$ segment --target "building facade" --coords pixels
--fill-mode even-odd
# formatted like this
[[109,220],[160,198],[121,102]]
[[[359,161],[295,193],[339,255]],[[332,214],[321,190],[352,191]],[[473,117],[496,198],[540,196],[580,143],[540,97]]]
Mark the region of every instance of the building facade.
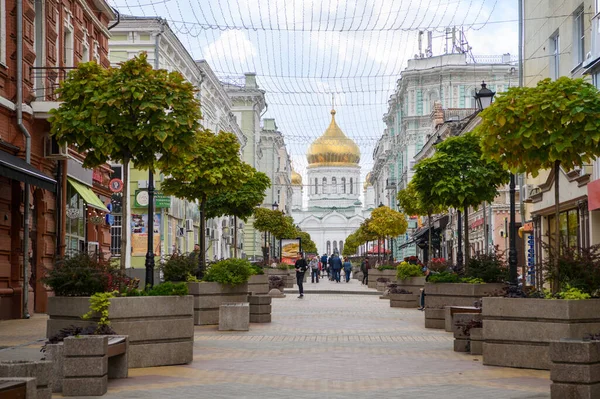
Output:
[[104,0],[79,0],[66,3],[50,0],[42,2],[22,2],[20,10],[15,0],[0,0],[0,214],[0,319],[23,317],[32,312],[45,312],[48,293],[41,279],[56,259],[69,251],[108,251],[110,244],[109,228],[105,221],[110,195],[108,188],[110,169],[107,164],[94,170],[82,169],[82,157],[67,146],[60,146],[48,137],[49,125],[47,121],[49,110],[59,106],[54,90],[70,69],[81,62],[93,60],[103,66],[108,67],[108,42],[110,22],[116,16]]
[[[409,60],[407,66],[397,84],[395,92],[388,101],[388,110],[383,119],[386,125],[386,129],[376,145],[373,155],[374,165],[368,180],[373,187],[375,204],[382,204],[397,210],[396,198],[398,191],[406,187],[414,174],[415,156],[421,151],[433,134],[432,119],[435,104],[439,103],[444,110],[444,117],[448,120],[459,120],[475,111],[475,91],[484,80],[492,91],[501,92],[518,83],[516,69],[512,63],[510,55],[495,57],[487,57],[479,62],[464,51],[437,56],[419,57]],[[394,257],[399,259],[416,254],[417,248],[410,235],[419,227],[417,218],[410,218],[408,232],[392,241],[390,246]]]

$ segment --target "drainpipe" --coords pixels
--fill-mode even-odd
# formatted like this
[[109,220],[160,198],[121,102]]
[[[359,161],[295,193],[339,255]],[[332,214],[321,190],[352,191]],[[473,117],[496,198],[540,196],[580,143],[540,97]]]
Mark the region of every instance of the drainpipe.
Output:
[[109,31],[115,27],[120,23],[120,14],[115,8],[111,7],[114,13],[116,14],[117,18],[116,22],[108,27],[107,30]]
[[[17,96],[16,103],[17,124],[25,138],[25,154],[27,163],[31,163],[31,136],[27,129],[23,123],[23,112],[22,108],[23,104],[23,29],[23,0],[16,0],[16,31],[17,37],[16,60],[17,64],[16,73]],[[28,311],[28,302],[29,298],[28,294],[29,284],[28,278],[29,248],[29,216],[30,188],[28,183],[24,184],[24,219],[23,242],[23,287],[22,292],[23,310],[23,319],[29,319],[30,315]]]

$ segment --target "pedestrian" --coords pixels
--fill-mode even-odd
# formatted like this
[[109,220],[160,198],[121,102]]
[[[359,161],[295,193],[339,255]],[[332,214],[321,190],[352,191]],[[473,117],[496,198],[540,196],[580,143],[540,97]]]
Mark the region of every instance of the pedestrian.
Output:
[[334,280],[338,283],[340,282],[341,276],[342,262],[337,253],[335,253],[330,257],[329,262],[330,266],[332,270],[333,277],[333,281]]
[[319,283],[319,273],[320,275],[319,262],[317,256],[313,256],[309,264],[311,272],[311,283],[315,283],[315,279],[316,279],[316,283]]
[[350,279],[352,269],[352,265],[350,261],[349,262],[348,257],[345,257],[344,260],[344,264],[343,264],[345,275],[345,279],[346,283],[348,283]]
[[296,277],[299,290],[299,294],[298,298],[301,299],[304,297],[304,293],[303,286],[304,275],[308,267],[307,263],[304,257],[303,253],[299,253],[299,254],[295,263]]
[[[423,287],[420,290],[420,305],[419,310],[424,311],[425,305],[425,297],[426,295]],[[427,282],[431,276],[432,275],[437,273],[431,271],[428,267],[424,266],[423,265],[422,272],[423,272],[425,277],[425,281]]]
[[330,272],[328,266],[328,259],[327,254],[323,254],[321,257],[322,268],[324,269],[327,274],[328,278],[330,279]]
[[367,258],[365,258],[362,263],[361,266],[361,271],[363,274],[362,284],[364,285],[368,285],[368,274],[370,266],[369,265],[369,259]]

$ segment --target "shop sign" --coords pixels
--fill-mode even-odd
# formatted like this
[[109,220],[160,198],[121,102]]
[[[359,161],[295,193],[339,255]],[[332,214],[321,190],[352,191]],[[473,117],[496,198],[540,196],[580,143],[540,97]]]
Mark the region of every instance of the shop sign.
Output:
[[93,172],[92,176],[92,180],[101,184],[103,182],[102,175],[101,171],[98,169],[94,169]]

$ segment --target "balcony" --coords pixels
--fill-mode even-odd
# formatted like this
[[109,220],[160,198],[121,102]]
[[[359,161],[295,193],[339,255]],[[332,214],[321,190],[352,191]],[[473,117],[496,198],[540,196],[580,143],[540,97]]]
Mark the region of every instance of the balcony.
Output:
[[67,76],[70,70],[76,69],[73,67],[33,67],[31,70],[31,79],[34,83],[34,89],[33,94],[35,100],[31,103],[34,113],[35,118],[42,119],[48,118],[50,110],[59,106],[58,95],[56,91],[60,84]]

